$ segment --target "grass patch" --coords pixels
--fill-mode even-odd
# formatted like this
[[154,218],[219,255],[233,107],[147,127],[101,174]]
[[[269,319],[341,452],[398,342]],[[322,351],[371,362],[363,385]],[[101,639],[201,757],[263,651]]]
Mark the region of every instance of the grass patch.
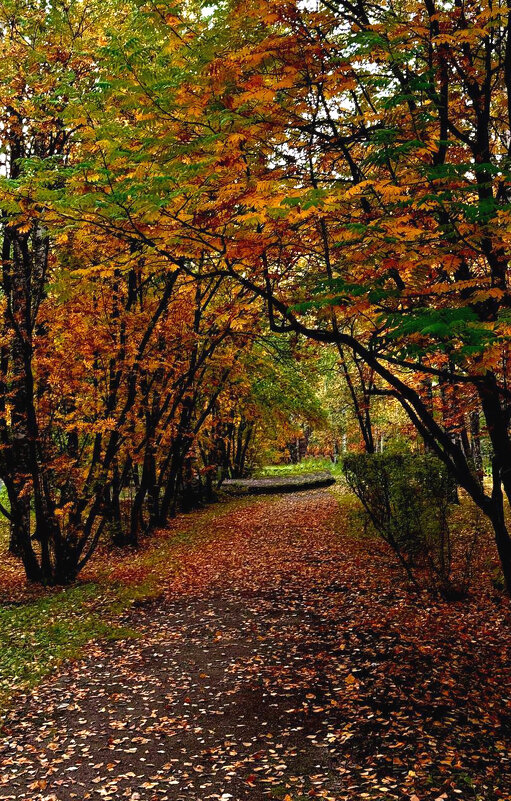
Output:
[[[77,584],[61,589],[46,589],[26,586],[22,569],[18,561],[6,556],[0,566],[0,581],[4,602],[0,604],[0,713],[5,710],[15,693],[29,689],[54,670],[62,661],[79,657],[89,642],[100,639],[114,640],[138,636],[136,631],[120,624],[119,617],[134,605],[148,603],[161,597],[166,584],[178,573],[184,553],[219,535],[210,524],[235,509],[255,501],[243,498],[216,505],[181,516],[171,523],[167,529],[146,540],[137,551],[112,550],[106,547],[100,548]],[[5,554],[8,544],[8,531],[4,526],[1,549]]]
[[77,656],[84,645],[91,640],[98,638],[117,639],[135,635],[134,631],[118,625],[110,618],[114,604],[115,592],[109,597],[103,593],[100,586],[95,584],[84,584],[74,586],[30,602],[13,605],[6,604],[0,607],[0,705],[4,705],[15,690],[31,688],[43,677],[49,673],[63,660]]
[[328,459],[324,458],[306,458],[297,464],[269,465],[262,467],[254,473],[254,478],[276,477],[279,478],[293,477],[311,473],[327,471],[331,473],[336,478],[342,476],[342,465],[339,461],[336,465]]

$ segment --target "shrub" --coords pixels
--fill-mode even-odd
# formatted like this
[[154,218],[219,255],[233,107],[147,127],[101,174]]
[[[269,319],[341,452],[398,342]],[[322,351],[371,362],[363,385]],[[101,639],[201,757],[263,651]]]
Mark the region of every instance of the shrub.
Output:
[[445,595],[452,595],[453,591],[450,580],[452,558],[449,525],[450,506],[456,496],[454,483],[444,464],[434,456],[410,454],[358,454],[345,457],[343,467],[348,484],[360,500],[371,522],[378,533],[393,549],[412,581],[418,584],[415,568],[426,568],[440,592]]

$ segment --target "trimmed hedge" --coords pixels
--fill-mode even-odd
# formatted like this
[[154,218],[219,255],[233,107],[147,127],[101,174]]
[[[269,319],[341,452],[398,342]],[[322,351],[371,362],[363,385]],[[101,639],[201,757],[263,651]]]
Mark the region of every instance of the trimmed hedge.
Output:
[[392,547],[409,574],[413,579],[413,568],[419,565],[429,567],[436,575],[441,586],[448,585],[451,566],[451,548],[448,522],[450,505],[456,496],[455,484],[446,467],[439,459],[431,455],[403,454],[358,454],[346,456],[343,463],[343,468],[348,484],[363,504],[365,510],[376,531]]

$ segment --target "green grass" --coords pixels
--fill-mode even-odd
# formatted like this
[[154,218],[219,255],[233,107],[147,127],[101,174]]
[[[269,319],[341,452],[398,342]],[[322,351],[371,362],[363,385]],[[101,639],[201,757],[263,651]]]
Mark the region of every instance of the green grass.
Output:
[[[0,604],[0,712],[4,709],[15,692],[33,687],[42,678],[50,673],[63,660],[78,656],[85,643],[97,638],[114,639],[135,635],[131,631],[116,624],[114,618],[119,607],[120,593],[115,587],[108,589],[93,582],[86,582],[59,590],[49,590],[43,594],[26,600]],[[0,552],[7,551],[9,540],[9,525],[6,518],[0,517]],[[5,488],[1,487],[0,494],[5,493]],[[5,497],[0,498],[5,505]]]
[[296,464],[272,465],[264,466],[257,470],[254,477],[278,477],[280,478],[297,476],[316,472],[329,471],[336,477],[342,476],[342,463],[333,464],[329,459],[323,458],[307,458]]
[[[236,499],[195,512],[180,519],[176,526],[169,531],[169,536],[149,538],[138,552],[104,551],[97,556],[91,570],[93,581],[84,580],[64,589],[42,591],[37,596],[0,604],[0,713],[6,709],[15,693],[31,688],[52,672],[63,660],[79,658],[88,642],[100,639],[113,640],[139,636],[135,630],[120,625],[119,616],[134,604],[152,601],[162,596],[166,583],[179,569],[183,546],[193,548],[210,539],[212,535],[212,521],[236,508],[241,508],[254,499]],[[9,540],[4,529],[1,545],[1,550],[5,551]]]
[[117,639],[136,635],[132,630],[117,625],[112,616],[117,600],[115,590],[107,594],[98,584],[88,583],[74,586],[28,602],[14,605],[5,604],[0,607],[0,705],[4,705],[15,690],[28,688],[33,686],[63,660],[77,656],[86,643],[95,638]]

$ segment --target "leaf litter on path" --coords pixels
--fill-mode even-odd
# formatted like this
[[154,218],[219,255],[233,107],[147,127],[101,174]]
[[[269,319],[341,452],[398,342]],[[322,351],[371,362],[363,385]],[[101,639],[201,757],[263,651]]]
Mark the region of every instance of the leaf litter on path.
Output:
[[324,798],[331,801],[367,799],[439,799],[472,798],[487,801],[511,798],[511,684],[509,611],[507,603],[495,604],[488,595],[461,603],[417,603],[379,544],[351,536],[334,496],[325,490],[268,500],[263,498],[208,523],[214,530],[203,547],[181,554],[180,569],[171,575],[162,570],[162,600],[131,612],[122,622],[139,630],[140,638],[90,645],[86,658],[66,666],[19,702],[5,720],[0,748],[0,798],[21,801],[66,801],[88,799],[130,799],[134,801],[184,801]]

